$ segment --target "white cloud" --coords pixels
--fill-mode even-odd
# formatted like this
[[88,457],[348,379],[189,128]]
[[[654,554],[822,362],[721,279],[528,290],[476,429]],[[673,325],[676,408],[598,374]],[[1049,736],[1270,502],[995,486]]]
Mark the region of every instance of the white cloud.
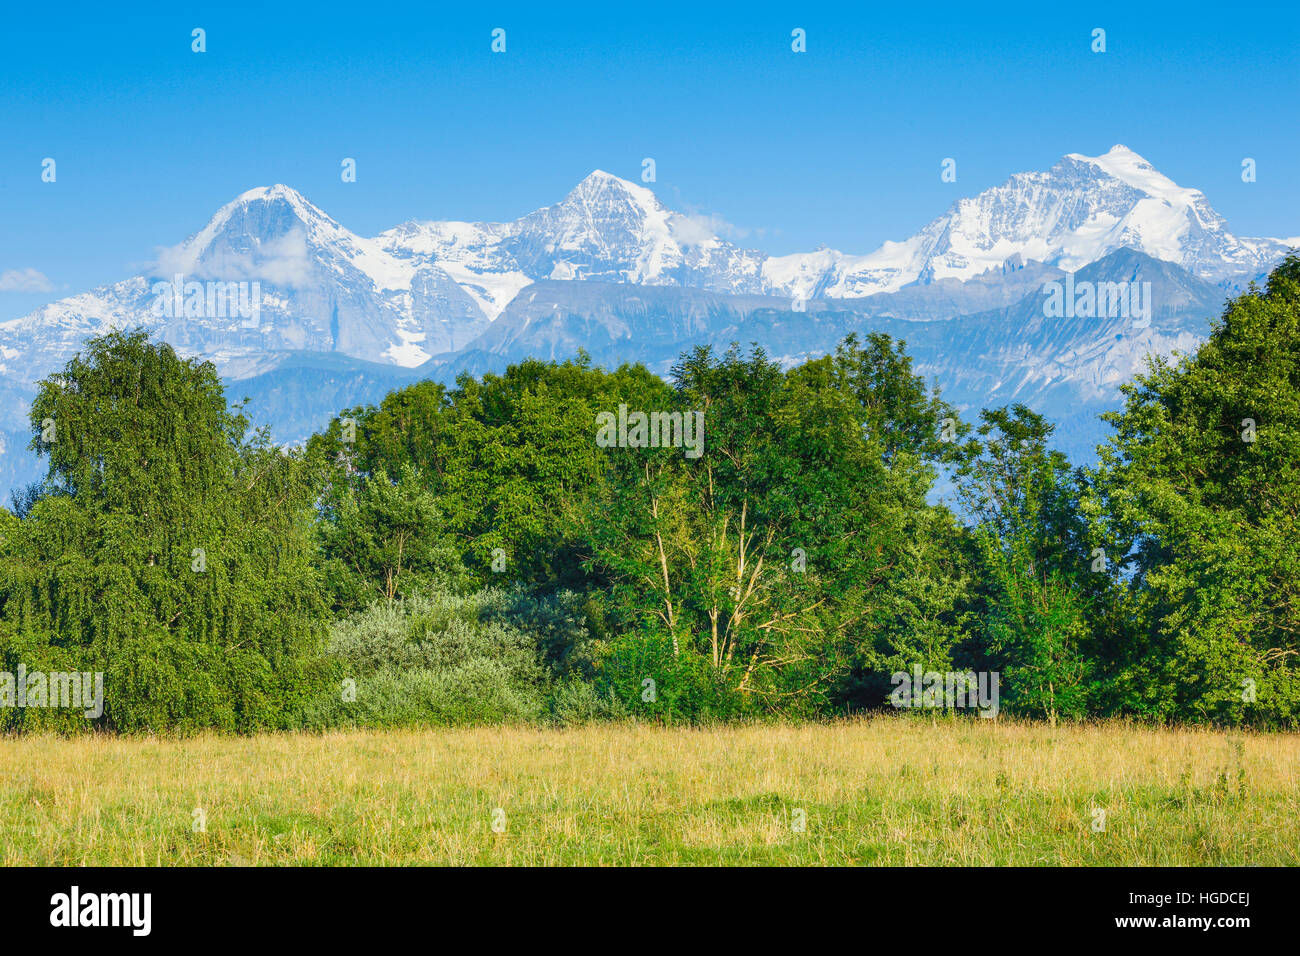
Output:
[[677,214],[672,218],[672,234],[677,241],[688,246],[699,245],[714,238],[718,233],[715,227],[719,221],[716,216]]
[[284,235],[261,243],[255,254],[244,253],[208,248],[202,255],[188,243],[159,250],[155,274],[168,278],[179,273],[189,280],[203,280],[210,279],[224,281],[262,280],[278,286],[301,287],[310,283],[312,266],[304,230],[296,228]]
[[761,234],[763,230],[752,230],[736,226],[716,214],[692,213],[674,213],[671,220],[672,236],[679,242],[689,246],[699,245],[715,238],[721,238],[733,241],[742,241],[756,234]]
[[49,292],[53,290],[53,285],[44,274],[32,268],[17,270],[10,270],[0,273],[0,291],[6,291],[36,293]]

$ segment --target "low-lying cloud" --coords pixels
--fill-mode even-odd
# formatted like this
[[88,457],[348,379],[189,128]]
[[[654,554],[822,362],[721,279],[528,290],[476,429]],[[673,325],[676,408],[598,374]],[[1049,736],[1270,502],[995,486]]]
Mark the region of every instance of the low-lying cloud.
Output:
[[299,228],[273,239],[258,243],[257,251],[247,252],[209,248],[202,256],[188,243],[173,247],[160,249],[154,271],[157,276],[170,277],[178,274],[194,280],[243,281],[260,280],[272,285],[296,288],[308,285],[312,278],[312,266],[304,230]]
[[672,235],[678,242],[688,246],[697,246],[715,238],[720,238],[736,241],[744,240],[755,234],[755,231],[736,226],[716,214],[692,213],[675,213],[671,221]]

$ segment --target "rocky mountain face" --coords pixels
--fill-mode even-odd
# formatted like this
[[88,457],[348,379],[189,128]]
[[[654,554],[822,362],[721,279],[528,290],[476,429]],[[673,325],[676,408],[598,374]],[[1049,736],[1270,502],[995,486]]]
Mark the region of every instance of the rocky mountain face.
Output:
[[[584,347],[598,362],[641,361],[662,373],[691,344],[757,344],[788,363],[826,352],[848,331],[882,330],[908,341],[920,368],[963,406],[1023,400],[1064,421],[1115,403],[1117,385],[1139,369],[1147,352],[1194,348],[1227,296],[1270,268],[1299,241],[1235,237],[1199,191],[1177,186],[1131,150],[1118,145],[1102,156],[1065,155],[1050,171],[1015,174],[1004,184],[958,202],[915,235],[860,256],[829,250],[775,258],[714,235],[707,220],[669,210],[648,188],[596,170],[559,202],[509,223],[408,222],[372,238],[357,236],[286,185],[252,189],[221,208],[201,231],[169,250],[146,272],[0,324],[0,489],[35,477],[25,413],[37,381],[63,365],[87,337],[115,328],[146,327],[186,354],[213,360],[235,398],[250,396],[249,411],[285,442],[300,440],[341,407],[379,398],[389,389],[421,376],[451,379],[460,371],[480,372],[529,355],[562,359]],[[1142,328],[1107,315],[1050,314],[1043,287],[1069,282],[1151,283],[1153,313]],[[1083,451],[1095,430],[1083,427],[1075,444]]]

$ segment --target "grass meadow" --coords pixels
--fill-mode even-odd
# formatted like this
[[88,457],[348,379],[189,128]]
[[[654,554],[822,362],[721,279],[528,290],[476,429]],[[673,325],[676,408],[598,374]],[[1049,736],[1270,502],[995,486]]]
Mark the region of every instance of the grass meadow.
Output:
[[1121,723],[1058,726],[965,718],[932,720],[892,716],[822,724],[733,726],[699,729],[609,724],[567,729],[505,727],[176,739],[129,737],[15,737],[0,740],[0,865],[1005,865],[1280,865],[1300,863],[1300,735],[1147,728]]

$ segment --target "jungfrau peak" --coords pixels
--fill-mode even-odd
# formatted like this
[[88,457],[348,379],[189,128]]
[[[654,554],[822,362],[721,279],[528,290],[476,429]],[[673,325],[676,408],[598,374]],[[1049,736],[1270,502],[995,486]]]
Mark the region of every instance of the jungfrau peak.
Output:
[[764,271],[773,288],[806,297],[853,297],[894,291],[912,282],[949,278],[965,280],[1000,267],[1015,255],[1074,271],[1120,248],[1132,248],[1173,263],[1210,282],[1264,271],[1285,253],[1290,241],[1242,238],[1233,235],[1200,191],[1178,186],[1130,148],[1118,144],[1099,157],[1068,154],[1046,172],[1016,173],[1002,185],[959,200],[944,214],[906,241],[886,243],[870,254],[856,257],[827,251],[768,259]]

